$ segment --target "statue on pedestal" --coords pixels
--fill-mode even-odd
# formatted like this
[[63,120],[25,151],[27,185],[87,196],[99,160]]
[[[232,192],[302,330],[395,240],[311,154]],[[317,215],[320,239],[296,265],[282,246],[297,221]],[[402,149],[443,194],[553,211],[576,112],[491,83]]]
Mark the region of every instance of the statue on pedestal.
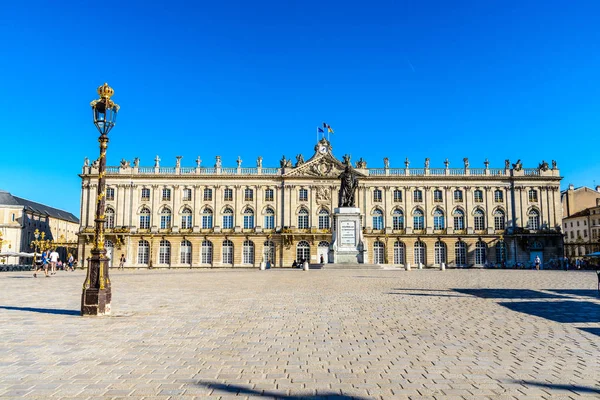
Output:
[[351,166],[347,164],[344,171],[339,177],[341,180],[341,185],[339,193],[339,198],[338,207],[355,207],[355,192],[358,185],[358,180],[356,174],[352,171]]

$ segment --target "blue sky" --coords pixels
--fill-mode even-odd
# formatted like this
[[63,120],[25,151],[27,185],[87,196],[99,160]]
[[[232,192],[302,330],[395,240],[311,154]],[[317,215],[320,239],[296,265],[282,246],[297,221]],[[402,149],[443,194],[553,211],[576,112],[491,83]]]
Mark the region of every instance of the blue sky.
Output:
[[258,155],[264,156],[263,166],[277,166],[281,156],[312,155],[316,126],[325,120],[336,130],[331,139],[335,156],[351,153],[353,161],[363,156],[369,167],[383,167],[383,158],[389,156],[391,167],[402,167],[406,156],[416,168],[429,156],[432,167],[442,167],[446,157],[454,168],[461,166],[463,157],[469,157],[471,167],[482,167],[486,157],[494,168],[521,159],[525,167],[536,167],[541,160],[556,160],[564,178],[562,187],[600,184],[600,164],[596,148],[600,119],[600,3],[596,1],[561,2],[555,1],[422,1],[234,1],[173,1],[165,2],[12,2],[4,4],[0,18],[0,71],[3,78],[0,100],[0,188],[17,195],[79,214],[80,180],[78,176],[85,156],[94,159],[98,154],[97,132],[92,124],[89,102],[96,97],[96,87],[107,81],[115,90],[114,100],[122,106],[118,123],[110,134],[108,165],[139,156],[142,165],[151,165],[157,153],[166,165],[174,165],[177,154],[183,156],[182,165],[191,167],[199,154],[208,166],[221,154],[224,166],[233,166],[240,155],[244,166],[254,166]]

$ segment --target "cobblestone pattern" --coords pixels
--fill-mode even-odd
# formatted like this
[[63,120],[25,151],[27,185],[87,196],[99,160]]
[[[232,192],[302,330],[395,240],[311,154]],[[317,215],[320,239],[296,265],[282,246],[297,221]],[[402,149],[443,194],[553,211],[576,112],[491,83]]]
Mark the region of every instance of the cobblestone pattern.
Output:
[[50,278],[32,278],[29,272],[13,272],[0,274],[0,398],[120,398],[155,399],[228,398],[447,399],[571,399],[600,398],[600,303],[596,289],[597,280],[595,272],[463,270],[435,271],[336,270],[332,271],[268,270],[112,271],[112,317],[79,317],[83,272],[61,272]]

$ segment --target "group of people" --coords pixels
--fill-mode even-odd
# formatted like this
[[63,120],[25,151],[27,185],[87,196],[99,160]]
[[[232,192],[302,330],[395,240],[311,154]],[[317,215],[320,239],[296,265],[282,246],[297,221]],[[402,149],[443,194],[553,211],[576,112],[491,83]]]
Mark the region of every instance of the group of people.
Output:
[[75,261],[74,256],[70,253],[68,254],[67,259],[64,263],[60,260],[59,253],[54,249],[51,251],[43,251],[40,258],[38,259],[36,254],[34,262],[34,272],[33,277],[36,278],[38,271],[43,270],[46,277],[49,277],[56,274],[57,268],[72,271],[74,271],[74,265]]

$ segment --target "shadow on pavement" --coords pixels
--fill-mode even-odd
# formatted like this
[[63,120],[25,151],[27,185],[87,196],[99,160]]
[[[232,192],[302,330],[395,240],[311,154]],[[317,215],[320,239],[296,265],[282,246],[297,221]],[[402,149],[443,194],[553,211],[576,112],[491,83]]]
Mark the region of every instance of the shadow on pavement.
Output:
[[600,304],[584,301],[569,301],[547,302],[539,302],[533,301],[531,302],[499,302],[498,304],[507,308],[513,311],[519,312],[548,319],[560,323],[591,323],[600,322]]
[[78,310],[51,309],[39,308],[23,307],[5,306],[0,306],[0,309],[20,311],[43,313],[61,315],[67,315],[80,316],[81,312]]
[[457,288],[453,291],[482,298],[491,299],[546,299],[567,298],[561,295],[541,292],[536,290],[526,289],[463,289]]
[[515,382],[520,384],[527,385],[543,387],[548,389],[563,390],[568,390],[573,391],[580,394],[600,394],[600,389],[592,387],[576,385],[560,384],[554,384],[550,383],[533,381],[519,380],[515,380]]
[[561,294],[579,296],[596,298],[599,297],[598,291],[593,289],[547,289],[545,290]]
[[225,384],[214,382],[205,382],[201,381],[196,384],[222,392],[227,392],[232,394],[236,394],[277,399],[296,400],[306,400],[329,399],[347,400],[351,399],[362,400],[368,399],[364,397],[350,396],[332,392],[328,392],[315,395],[286,395],[279,392],[275,392],[249,389],[249,388],[242,386]]
[[578,329],[595,335],[600,336],[600,328],[590,327],[579,327]]

